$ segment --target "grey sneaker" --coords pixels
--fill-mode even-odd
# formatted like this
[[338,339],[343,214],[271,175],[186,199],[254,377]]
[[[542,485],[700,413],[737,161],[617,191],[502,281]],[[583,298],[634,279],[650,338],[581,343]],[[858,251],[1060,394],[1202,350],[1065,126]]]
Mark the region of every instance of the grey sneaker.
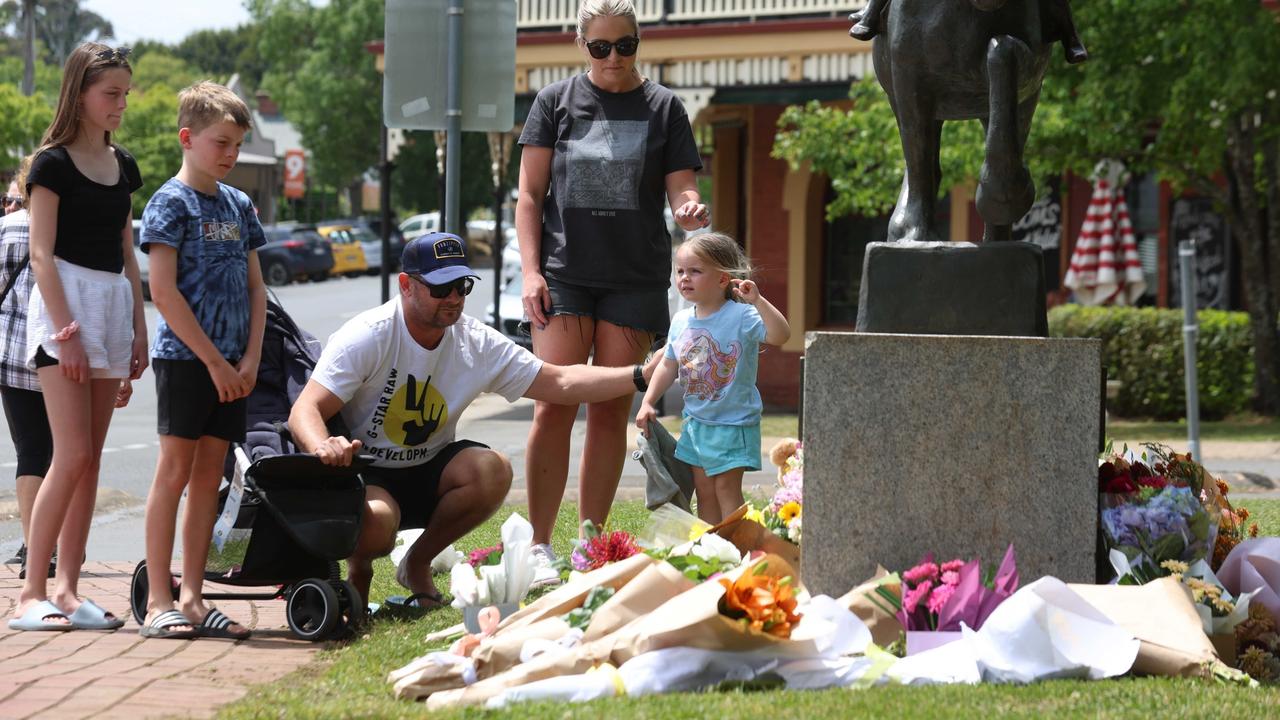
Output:
[[4,562],[7,564],[18,564],[25,565],[27,550],[24,542],[12,557]]
[[535,569],[534,576],[530,587],[541,587],[557,585],[561,583],[559,571],[556,566],[557,562],[557,557],[549,544],[534,544],[531,549],[530,557]]

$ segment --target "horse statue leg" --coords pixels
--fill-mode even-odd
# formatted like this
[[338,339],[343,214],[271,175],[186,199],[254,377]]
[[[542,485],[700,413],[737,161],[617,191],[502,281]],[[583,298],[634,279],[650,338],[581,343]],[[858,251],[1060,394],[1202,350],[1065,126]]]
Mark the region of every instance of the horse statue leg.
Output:
[[936,119],[931,108],[909,83],[902,83],[900,76],[895,88],[908,90],[906,97],[898,96],[896,106],[898,123],[905,161],[905,173],[899,197],[890,220],[887,237],[890,242],[909,241],[935,242],[941,239],[936,230],[935,207],[939,185],[941,180],[940,153],[942,121]]
[[1035,187],[1029,171],[1023,161],[1023,149],[1038,96],[1038,87],[1028,102],[1019,103],[1019,87],[1023,76],[1031,71],[1034,62],[1031,51],[1020,39],[1002,35],[992,39],[988,45],[987,68],[989,91],[989,117],[983,122],[986,133],[986,154],[980,174],[975,203],[985,225],[984,241],[1012,240],[1011,227],[1031,208],[1035,198]]

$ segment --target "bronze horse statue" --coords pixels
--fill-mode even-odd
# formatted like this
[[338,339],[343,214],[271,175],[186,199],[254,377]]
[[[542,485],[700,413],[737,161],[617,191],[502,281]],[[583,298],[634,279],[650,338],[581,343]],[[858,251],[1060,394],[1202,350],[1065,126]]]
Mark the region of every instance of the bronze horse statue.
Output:
[[934,211],[941,178],[939,155],[943,121],[979,118],[986,132],[985,157],[979,177],[975,204],[985,224],[983,241],[1011,240],[1013,224],[1026,213],[1035,200],[1035,185],[1022,157],[1053,43],[1052,26],[1044,12],[1045,0],[892,0],[880,16],[873,48],[874,68],[896,116],[906,163],[903,185],[889,224],[890,241],[938,241]]

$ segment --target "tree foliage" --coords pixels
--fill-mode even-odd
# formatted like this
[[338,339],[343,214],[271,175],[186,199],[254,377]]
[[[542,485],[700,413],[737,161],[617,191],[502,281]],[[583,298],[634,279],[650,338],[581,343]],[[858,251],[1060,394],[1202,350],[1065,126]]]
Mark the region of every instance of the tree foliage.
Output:
[[233,29],[201,30],[188,35],[171,50],[174,55],[219,82],[225,82],[234,74],[239,74],[244,86],[255,91],[259,87],[267,66],[259,50],[259,25],[250,23]]
[[28,97],[22,95],[17,84],[5,83],[0,84],[0,168],[16,168],[24,154],[34,150],[52,119],[52,109],[46,99],[39,94]]
[[312,152],[311,172],[316,182],[337,187],[348,187],[378,161],[381,120],[381,78],[375,68],[375,57],[365,49],[365,43],[383,37],[383,3],[378,0],[334,0],[320,9],[299,0],[253,0],[249,6],[260,26],[259,49],[271,67],[262,83],[287,117],[301,133],[303,145]]
[[[1078,0],[1072,7],[1092,60],[1081,66],[1066,66],[1056,57],[1048,74],[1027,154],[1037,174],[1071,171],[1086,177],[1099,159],[1123,159],[1135,173],[1153,172],[1178,190],[1191,189],[1215,199],[1231,226],[1238,248],[1254,337],[1259,405],[1267,413],[1280,413],[1280,339],[1276,324],[1280,308],[1280,70],[1280,22],[1276,13],[1255,0],[1200,0],[1191,3],[1160,0]],[[775,153],[794,163],[805,161],[831,176],[838,197],[829,212],[876,212],[892,205],[901,177],[888,163],[900,164],[900,146],[890,110],[866,81],[852,90],[853,110],[793,109],[784,114]],[[975,145],[951,135],[944,140],[944,175],[950,180],[975,174]]]
[[84,41],[101,41],[112,37],[114,33],[113,25],[100,15],[83,7],[80,0],[41,0],[37,5],[35,28],[37,36],[46,49],[45,61],[61,67],[74,48]]

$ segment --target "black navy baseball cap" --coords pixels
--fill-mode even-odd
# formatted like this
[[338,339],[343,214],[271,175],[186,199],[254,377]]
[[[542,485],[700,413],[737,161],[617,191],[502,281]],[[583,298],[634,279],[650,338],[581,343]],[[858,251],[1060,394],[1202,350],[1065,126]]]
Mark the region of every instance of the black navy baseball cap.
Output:
[[420,236],[410,241],[405,247],[402,254],[401,268],[403,272],[419,276],[424,281],[433,285],[443,285],[465,277],[480,278],[467,264],[465,241],[457,235],[437,232]]

